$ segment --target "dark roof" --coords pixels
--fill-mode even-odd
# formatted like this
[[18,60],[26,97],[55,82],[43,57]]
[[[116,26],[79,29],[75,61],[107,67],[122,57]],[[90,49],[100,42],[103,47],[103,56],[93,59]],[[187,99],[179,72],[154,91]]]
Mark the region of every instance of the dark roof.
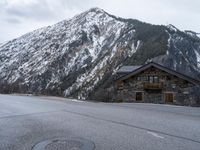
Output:
[[185,80],[189,81],[191,83],[196,84],[194,85],[200,84],[200,81],[191,77],[187,76],[188,75],[183,74],[171,69],[161,65],[154,62],[150,62],[150,63],[144,65],[140,67],[139,67],[131,72],[130,72],[127,74],[117,79],[117,80],[121,80],[122,81],[128,78],[141,72],[142,71],[147,69],[153,66],[154,67],[169,73],[174,75]]
[[128,73],[132,72],[137,69],[141,67],[142,66],[123,66],[116,72],[119,73]]

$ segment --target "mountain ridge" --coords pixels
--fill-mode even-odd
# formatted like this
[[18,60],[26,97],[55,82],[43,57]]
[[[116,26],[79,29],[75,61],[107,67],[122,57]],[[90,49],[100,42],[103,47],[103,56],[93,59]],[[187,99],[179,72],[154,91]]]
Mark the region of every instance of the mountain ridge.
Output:
[[150,61],[154,61],[173,69],[191,76],[198,78],[200,67],[200,39],[188,32],[181,31],[171,25],[167,26],[159,25],[154,25],[142,22],[132,19],[125,19],[111,15],[99,8],[92,8],[70,19],[64,20],[51,26],[41,28],[28,33],[16,39],[10,41],[0,46],[0,79],[1,93],[11,93],[15,92],[53,95],[57,95],[82,99],[95,99],[103,89],[107,89],[113,85],[113,80],[116,70],[123,65],[140,65]]

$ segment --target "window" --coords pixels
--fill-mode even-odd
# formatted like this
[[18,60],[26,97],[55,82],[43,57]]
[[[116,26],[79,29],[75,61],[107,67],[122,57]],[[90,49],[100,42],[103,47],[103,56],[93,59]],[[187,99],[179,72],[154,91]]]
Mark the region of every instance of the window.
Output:
[[152,83],[158,83],[159,81],[159,77],[157,76],[149,76],[148,79],[149,82]]
[[171,84],[172,88],[175,89],[176,88],[176,84]]
[[150,76],[149,78],[149,82],[152,83],[154,82],[153,78],[154,80],[153,76]]
[[143,81],[147,81],[147,77],[146,76],[142,76],[144,77],[141,77],[142,82]]
[[156,76],[154,76],[154,82],[158,83],[159,82],[159,78]]

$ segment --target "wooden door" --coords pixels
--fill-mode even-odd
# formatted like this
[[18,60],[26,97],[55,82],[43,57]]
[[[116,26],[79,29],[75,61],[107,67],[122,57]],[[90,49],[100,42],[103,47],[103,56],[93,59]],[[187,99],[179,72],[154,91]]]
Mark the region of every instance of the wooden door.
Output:
[[136,101],[142,101],[142,92],[136,92]]
[[173,103],[174,97],[173,93],[165,93],[165,102],[168,103]]

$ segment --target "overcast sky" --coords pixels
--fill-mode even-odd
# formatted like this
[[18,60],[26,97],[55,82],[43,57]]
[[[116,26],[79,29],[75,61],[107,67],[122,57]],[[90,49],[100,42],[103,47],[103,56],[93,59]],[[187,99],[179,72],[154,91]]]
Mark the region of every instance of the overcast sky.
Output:
[[92,7],[98,7],[103,9],[109,13],[120,17],[138,19],[145,22],[156,24],[164,24],[162,25],[173,24],[178,28],[182,30],[192,30],[200,33],[200,0],[0,0],[0,43],[17,37],[35,29],[45,26],[51,25],[65,19],[73,17],[75,15]]

